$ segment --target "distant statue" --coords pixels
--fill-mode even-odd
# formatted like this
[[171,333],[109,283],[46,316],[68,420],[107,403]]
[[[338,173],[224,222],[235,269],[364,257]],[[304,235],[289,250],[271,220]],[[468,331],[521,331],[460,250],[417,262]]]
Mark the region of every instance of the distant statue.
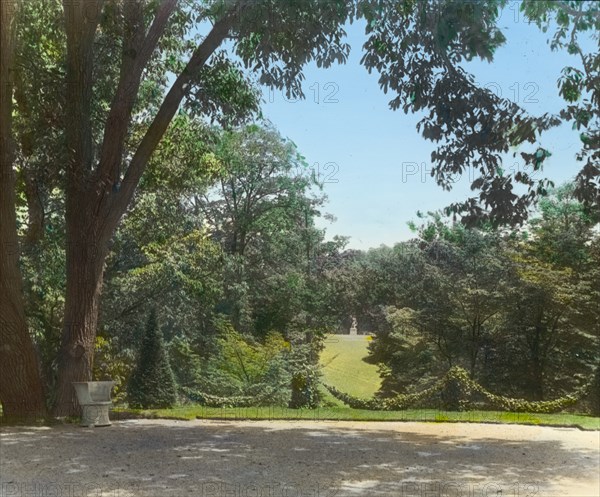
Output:
[[353,316],[351,316],[352,322],[350,329],[350,335],[357,335],[357,319]]

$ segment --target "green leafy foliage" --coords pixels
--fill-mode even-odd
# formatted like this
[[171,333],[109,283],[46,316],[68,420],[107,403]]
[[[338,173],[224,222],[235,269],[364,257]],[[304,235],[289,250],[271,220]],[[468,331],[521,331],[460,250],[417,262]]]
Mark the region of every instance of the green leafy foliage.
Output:
[[208,405],[237,406],[250,405],[286,405],[290,395],[290,376],[288,360],[290,345],[280,334],[270,333],[261,341],[239,334],[224,318],[218,318],[217,327],[218,333],[214,346],[214,351],[206,360],[200,360],[199,356],[190,350],[183,350],[184,346],[180,343],[176,346],[179,350],[178,354],[186,361],[177,375],[184,394],[189,400],[204,403]]
[[249,121],[259,112],[260,104],[260,93],[256,84],[252,83],[244,73],[239,62],[234,62],[229,59],[225,51],[219,51],[213,55],[211,61],[200,74],[197,82],[189,93],[185,106],[195,115],[210,119],[226,129],[237,126]]
[[[599,70],[598,51],[586,51],[586,46],[594,46],[600,26],[600,13],[597,2],[548,2],[529,0],[521,2],[519,15],[545,32],[549,29],[556,31],[548,41],[552,49],[577,56],[577,63],[564,68],[558,80],[558,92],[567,105],[559,114],[532,115],[510,99],[500,98],[479,84],[460,62],[476,58],[493,61],[495,51],[505,43],[506,39],[499,26],[500,9],[508,2],[495,0],[476,2],[436,1],[391,1],[359,3],[357,15],[367,21],[367,40],[362,61],[367,70],[379,73],[379,88],[394,95],[389,103],[390,108],[423,114],[416,128],[424,138],[437,144],[431,155],[433,166],[431,175],[443,189],[451,189],[453,175],[474,176],[471,187],[478,195],[449,205],[446,212],[460,217],[466,225],[476,225],[489,221],[498,224],[520,224],[527,218],[529,208],[554,185],[548,179],[531,173],[541,170],[549,150],[540,155],[539,141],[545,132],[562,124],[572,122],[574,127],[582,130],[582,148],[575,158],[584,164],[576,179],[576,196],[591,211],[597,210],[600,172],[598,165]],[[502,168],[507,155],[516,144],[522,148],[520,170],[508,174]]]
[[291,397],[289,401],[289,407],[297,409],[302,408],[307,408],[312,409],[317,407],[321,404],[322,398],[320,390],[321,370],[317,360],[318,355],[316,351],[320,349],[320,341],[310,337],[310,333],[302,337],[297,336],[293,342],[292,354],[290,362],[291,376]]
[[97,380],[102,381],[114,381],[113,393],[112,397],[118,404],[127,401],[127,383],[131,375],[136,359],[135,354],[129,349],[120,349],[117,338],[111,340],[99,335],[96,337],[95,352],[95,357],[93,377]]
[[[568,395],[593,373],[598,361],[598,279],[597,263],[598,239],[593,220],[574,197],[572,184],[552,191],[533,213],[530,221],[519,230],[498,229],[491,226],[475,229],[449,222],[438,214],[420,215],[423,225],[413,225],[417,238],[396,245],[353,254],[326,273],[328,283],[335,285],[337,296],[335,304],[348,313],[359,316],[359,320],[373,336],[367,361],[378,366],[382,380],[379,398],[393,398],[399,392],[416,393],[426,389],[450,367],[459,366],[467,370],[471,379],[505,397],[543,400]],[[457,393],[445,395],[454,408],[468,408],[457,403]]]

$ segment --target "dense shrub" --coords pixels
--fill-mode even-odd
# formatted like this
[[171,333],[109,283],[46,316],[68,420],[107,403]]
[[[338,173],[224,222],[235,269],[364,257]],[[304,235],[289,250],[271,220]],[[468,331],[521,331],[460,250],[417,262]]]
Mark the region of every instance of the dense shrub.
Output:
[[304,332],[295,330],[290,333],[291,348],[289,362],[289,368],[291,376],[291,397],[289,401],[289,407],[298,409],[303,408],[313,409],[319,406],[321,402],[320,380],[321,376],[321,371],[319,361],[319,354],[322,347],[322,338],[320,334],[313,331]]
[[[210,357],[200,363],[199,357],[188,350],[182,356],[188,360],[194,358],[195,369],[199,369],[194,375],[179,373],[177,378],[186,379],[185,383],[180,380],[181,390],[189,400],[199,402],[205,405],[224,406],[247,406],[249,401],[254,406],[269,405],[285,406],[289,403],[291,375],[288,360],[290,345],[280,333],[270,332],[261,340],[237,332],[230,323],[223,320],[218,323],[218,335],[215,340],[214,351]],[[179,346],[180,353],[185,347]]]
[[177,397],[174,376],[170,366],[167,352],[161,330],[158,325],[156,313],[153,309],[148,318],[145,334],[143,338],[136,367],[131,376],[128,387],[128,398],[130,406],[136,408],[168,408],[174,405]]
[[112,339],[97,335],[95,343],[95,350],[93,376],[95,379],[105,381],[109,380],[115,382],[112,395],[113,399],[118,403],[126,399],[127,380],[131,374],[133,365],[135,361],[134,352],[129,349],[119,347],[119,343],[118,339],[112,338]]
[[320,405],[321,397],[319,389],[319,379],[320,375],[318,369],[307,364],[301,371],[297,370],[292,378],[291,387],[291,398],[289,404],[289,408],[308,408],[312,409],[316,408]]
[[447,411],[463,411],[468,409],[468,399],[472,392],[468,380],[467,372],[459,368],[452,368],[446,376],[440,394],[442,408]]

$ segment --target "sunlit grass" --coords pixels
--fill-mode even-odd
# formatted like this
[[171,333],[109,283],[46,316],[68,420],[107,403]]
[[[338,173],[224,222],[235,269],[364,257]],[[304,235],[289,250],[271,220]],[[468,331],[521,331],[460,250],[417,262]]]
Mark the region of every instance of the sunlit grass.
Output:
[[487,411],[456,412],[420,409],[401,411],[374,411],[354,409],[346,407],[330,407],[314,409],[293,409],[277,407],[218,408],[193,405],[165,409],[143,410],[117,409],[111,414],[111,419],[116,419],[132,417],[178,419],[185,420],[202,419],[249,420],[302,420],[325,421],[409,421],[432,422],[461,422],[513,424],[576,427],[587,430],[600,430],[600,418],[574,414],[541,414]]
[[321,363],[323,367],[324,382],[352,395],[363,398],[371,398],[379,388],[381,381],[376,366],[362,361],[368,354],[368,336],[362,335],[353,336],[347,335],[328,335],[325,341],[325,347],[321,355]]

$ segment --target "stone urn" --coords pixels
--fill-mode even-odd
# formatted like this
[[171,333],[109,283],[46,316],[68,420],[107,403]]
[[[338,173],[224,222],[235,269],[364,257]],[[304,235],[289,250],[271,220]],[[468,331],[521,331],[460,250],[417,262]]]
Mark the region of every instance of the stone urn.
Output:
[[79,404],[82,408],[81,426],[93,427],[96,426],[110,426],[109,413],[109,409],[112,404],[111,397],[111,392],[115,382],[113,381],[91,381],[89,382],[73,382]]

